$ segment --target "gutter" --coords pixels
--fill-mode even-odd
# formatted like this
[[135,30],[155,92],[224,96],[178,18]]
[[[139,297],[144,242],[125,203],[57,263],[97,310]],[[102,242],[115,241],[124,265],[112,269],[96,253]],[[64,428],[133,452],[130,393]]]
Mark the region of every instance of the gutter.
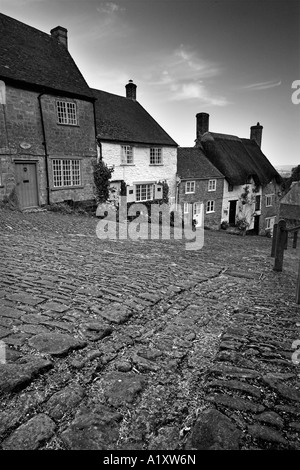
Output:
[[41,97],[46,93],[42,92],[38,96],[39,107],[41,119],[43,138],[42,146],[43,145],[44,146],[45,158],[46,179],[47,200],[47,205],[50,205],[50,190],[49,179],[48,160],[48,156],[47,145],[45,128],[43,114],[42,108]]

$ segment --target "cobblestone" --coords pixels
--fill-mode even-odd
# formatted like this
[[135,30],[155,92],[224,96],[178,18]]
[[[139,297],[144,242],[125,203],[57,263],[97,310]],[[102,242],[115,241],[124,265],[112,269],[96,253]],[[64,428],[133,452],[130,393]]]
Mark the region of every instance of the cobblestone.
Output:
[[293,343],[299,336],[300,306],[295,304],[296,267],[300,252],[289,247],[285,254],[283,273],[274,273],[270,239],[259,237],[235,237],[224,232],[205,231],[204,249],[194,252],[185,250],[184,240],[99,240],[96,236],[97,218],[45,212],[25,213],[0,210],[1,226],[0,339],[6,346],[5,363],[0,363],[0,449],[11,449],[183,450],[196,449],[299,449],[300,384],[299,365],[292,361]]

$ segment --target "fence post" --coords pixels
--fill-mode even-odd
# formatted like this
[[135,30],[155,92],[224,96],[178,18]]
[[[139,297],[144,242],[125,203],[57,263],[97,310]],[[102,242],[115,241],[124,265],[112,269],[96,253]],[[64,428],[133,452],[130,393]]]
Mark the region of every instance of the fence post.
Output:
[[284,250],[287,250],[288,246],[288,233],[287,231],[283,232],[285,233],[284,248]]
[[299,304],[300,304],[300,258],[299,260],[298,277],[297,281],[296,296],[296,303]]
[[277,233],[278,224],[274,224],[273,229],[272,247],[271,250],[271,257],[274,257],[275,255],[275,249],[276,245]]
[[294,232],[293,237],[293,248],[297,248],[297,242],[298,232],[296,232],[298,231]]
[[285,245],[286,241],[286,221],[282,219],[278,222],[277,233],[275,251],[275,261],[273,269],[275,271],[282,271],[284,252]]

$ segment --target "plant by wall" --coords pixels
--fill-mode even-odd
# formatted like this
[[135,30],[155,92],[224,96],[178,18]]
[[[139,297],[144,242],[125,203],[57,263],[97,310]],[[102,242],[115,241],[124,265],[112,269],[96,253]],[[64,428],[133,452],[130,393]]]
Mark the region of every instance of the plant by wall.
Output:
[[105,203],[109,198],[109,186],[112,174],[114,170],[114,167],[109,167],[101,160],[97,162],[94,162],[93,167],[93,172],[95,188],[96,198],[97,203]]

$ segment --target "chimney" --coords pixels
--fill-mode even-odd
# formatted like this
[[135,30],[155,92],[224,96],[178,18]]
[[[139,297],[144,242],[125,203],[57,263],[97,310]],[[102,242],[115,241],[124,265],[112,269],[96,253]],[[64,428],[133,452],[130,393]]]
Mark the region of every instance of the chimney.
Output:
[[68,49],[68,44],[67,29],[64,28],[60,26],[57,26],[50,31],[51,36],[56,39]]
[[129,80],[129,83],[125,86],[126,90],[126,98],[130,99],[135,101],[136,99],[136,90],[137,86],[134,84],[132,80]]
[[204,133],[209,132],[209,114],[205,113],[198,113],[196,116],[196,146],[200,144],[201,142],[201,137]]
[[256,126],[251,126],[250,131],[250,138],[251,140],[255,140],[259,147],[261,147],[262,135],[263,126],[261,126],[259,122],[258,122]]

